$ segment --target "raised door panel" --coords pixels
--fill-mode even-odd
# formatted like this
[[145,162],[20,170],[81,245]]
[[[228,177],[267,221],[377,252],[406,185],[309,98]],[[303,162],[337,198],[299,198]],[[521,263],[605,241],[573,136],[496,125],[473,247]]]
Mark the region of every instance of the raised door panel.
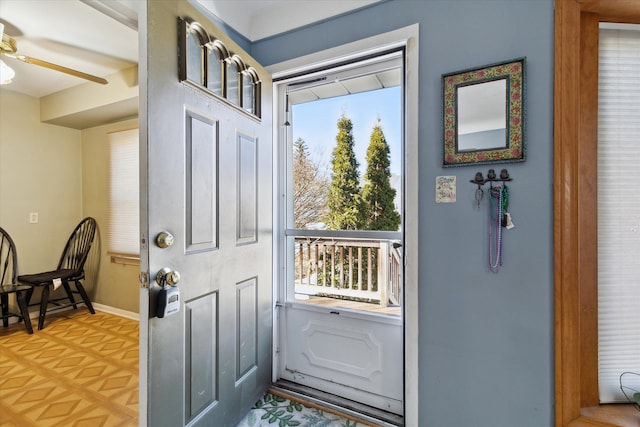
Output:
[[397,318],[350,315],[343,310],[338,314],[331,314],[304,307],[286,307],[286,330],[284,334],[284,361],[285,367],[282,378],[321,389],[327,392],[398,414],[402,413],[403,390],[402,386],[403,366],[396,361],[402,360],[402,320]]

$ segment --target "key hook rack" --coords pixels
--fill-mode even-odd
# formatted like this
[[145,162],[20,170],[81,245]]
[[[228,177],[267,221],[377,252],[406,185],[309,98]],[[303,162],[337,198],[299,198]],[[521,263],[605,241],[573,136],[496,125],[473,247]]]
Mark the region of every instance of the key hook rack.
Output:
[[502,169],[499,176],[496,176],[496,173],[494,169],[489,169],[487,173],[487,178],[484,178],[482,172],[477,172],[474,178],[470,182],[478,185],[478,189],[482,189],[482,187],[485,183],[502,182],[513,181],[508,172],[507,169]]
[[[488,217],[489,221],[488,234],[488,266],[490,271],[497,274],[503,263],[503,229],[509,230],[515,227],[509,212],[509,190],[505,183],[512,180],[506,168],[502,169],[498,177],[494,169],[489,169],[485,179],[481,172],[477,172],[474,179],[469,181],[477,186],[475,193],[475,199],[476,205],[479,211],[484,194],[483,185],[488,182],[490,183],[488,207]],[[493,182],[502,182],[502,186],[493,187]]]
[[475,194],[475,200],[477,208],[480,209],[480,203],[483,198],[484,194],[483,185],[489,181],[491,188],[493,188],[493,182],[502,182],[504,187],[504,183],[512,180],[507,170],[508,169],[502,169],[498,177],[494,169],[489,169],[487,173],[487,178],[484,178],[482,172],[477,172],[474,178],[470,182],[477,185],[477,188]]

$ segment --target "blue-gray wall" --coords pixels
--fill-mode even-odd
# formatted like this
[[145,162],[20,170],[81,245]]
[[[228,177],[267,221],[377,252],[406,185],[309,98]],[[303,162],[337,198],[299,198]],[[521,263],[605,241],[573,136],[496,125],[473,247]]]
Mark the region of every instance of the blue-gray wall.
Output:
[[[416,23],[420,24],[420,92],[419,96],[420,218],[419,348],[420,354],[420,427],[540,427],[553,425],[553,251],[552,194],[553,40],[553,0],[432,0],[414,1],[392,0],[326,22],[251,44],[251,54],[265,66]],[[527,112],[526,123],[527,161],[518,164],[441,168],[441,74],[516,58],[527,57]],[[474,208],[474,186],[468,182],[480,170],[485,176],[489,167],[507,168],[514,180],[510,186],[510,208],[516,228],[504,233],[504,264],[497,275],[487,268],[487,243],[486,206],[480,211]],[[454,204],[435,204],[434,178],[440,175],[457,175],[458,201]]]

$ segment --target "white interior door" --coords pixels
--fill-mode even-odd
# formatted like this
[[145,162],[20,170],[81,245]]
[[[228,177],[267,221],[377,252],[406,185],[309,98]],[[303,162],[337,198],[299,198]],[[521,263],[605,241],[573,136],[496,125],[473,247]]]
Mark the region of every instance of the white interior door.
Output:
[[[272,208],[271,79],[264,69],[210,23],[206,17],[185,0],[148,1],[140,18],[141,50],[140,95],[142,235],[141,266],[141,394],[140,411],[141,425],[158,426],[211,425],[234,426],[271,384],[272,314]],[[158,318],[157,310],[161,286],[156,283],[158,272],[165,268],[180,275],[178,285],[169,289],[179,289],[178,312]],[[155,240],[162,231],[171,234],[174,243],[164,248]]]

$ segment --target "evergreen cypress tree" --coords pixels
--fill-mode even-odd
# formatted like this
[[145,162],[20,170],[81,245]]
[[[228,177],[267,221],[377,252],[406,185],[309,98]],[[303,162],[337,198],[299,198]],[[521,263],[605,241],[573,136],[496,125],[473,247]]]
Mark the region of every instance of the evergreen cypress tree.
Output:
[[343,115],[337,122],[338,132],[336,138],[337,144],[332,153],[332,173],[327,202],[329,210],[327,222],[328,229],[339,230],[356,230],[362,228],[364,221],[364,207],[360,191],[358,168],[359,164],[356,158],[354,150],[354,139],[352,131],[353,127],[352,121]]
[[366,216],[365,227],[371,230],[382,230],[397,231],[400,225],[401,217],[395,207],[394,200],[396,193],[390,182],[390,151],[379,121],[371,133],[370,142],[367,151],[367,169],[364,177],[365,181],[363,192]]

